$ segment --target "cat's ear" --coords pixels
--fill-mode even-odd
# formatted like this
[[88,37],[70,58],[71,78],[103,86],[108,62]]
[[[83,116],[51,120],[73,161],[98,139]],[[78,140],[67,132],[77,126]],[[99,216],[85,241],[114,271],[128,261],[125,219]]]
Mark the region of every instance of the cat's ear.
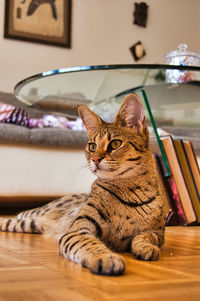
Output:
[[78,111],[79,115],[83,122],[88,133],[89,135],[92,131],[93,132],[98,129],[98,128],[102,126],[103,122],[102,119],[87,107],[85,106],[79,106]]
[[125,96],[121,104],[117,115],[115,121],[117,123],[119,123],[123,126],[130,128],[136,128],[142,133],[145,126],[145,121],[144,110],[141,102],[139,98],[136,94],[128,94],[130,95]]

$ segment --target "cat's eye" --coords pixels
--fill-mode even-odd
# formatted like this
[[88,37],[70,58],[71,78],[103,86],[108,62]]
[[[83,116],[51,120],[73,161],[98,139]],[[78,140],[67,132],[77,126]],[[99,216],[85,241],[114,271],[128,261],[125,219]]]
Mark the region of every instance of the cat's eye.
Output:
[[96,148],[97,147],[95,143],[89,143],[88,146],[89,151],[91,152],[95,152]]
[[111,141],[109,145],[109,149],[110,147],[113,151],[114,150],[120,147],[122,143],[122,141],[118,139],[115,139]]

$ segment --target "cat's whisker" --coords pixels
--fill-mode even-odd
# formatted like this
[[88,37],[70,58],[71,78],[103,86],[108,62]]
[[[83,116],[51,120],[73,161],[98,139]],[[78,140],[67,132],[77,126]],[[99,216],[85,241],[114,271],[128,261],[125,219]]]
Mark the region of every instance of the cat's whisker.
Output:
[[88,168],[88,164],[83,164],[85,165],[80,166],[80,169],[84,169]]

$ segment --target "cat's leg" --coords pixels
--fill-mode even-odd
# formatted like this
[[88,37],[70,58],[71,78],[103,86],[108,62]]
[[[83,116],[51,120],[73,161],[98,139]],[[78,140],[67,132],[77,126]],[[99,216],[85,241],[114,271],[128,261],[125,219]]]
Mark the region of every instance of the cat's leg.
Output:
[[97,274],[112,275],[119,275],[124,273],[126,266],[124,258],[120,255],[111,251],[101,240],[104,233],[105,228],[98,219],[94,219],[86,215],[80,215],[75,221],[69,232],[61,237],[59,244],[60,253],[66,258],[70,259],[75,262],[82,264],[82,266],[89,268],[92,272]]
[[150,231],[148,232],[143,232],[133,238],[131,245],[131,250],[135,258],[148,261],[157,260],[160,256],[161,252],[160,248],[164,242],[164,231]]

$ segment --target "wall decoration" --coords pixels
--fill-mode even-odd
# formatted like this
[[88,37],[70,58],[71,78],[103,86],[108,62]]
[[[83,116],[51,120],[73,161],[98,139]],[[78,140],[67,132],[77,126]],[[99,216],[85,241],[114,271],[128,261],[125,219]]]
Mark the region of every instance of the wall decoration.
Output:
[[71,12],[72,0],[5,0],[5,18],[4,37],[11,39],[17,39],[27,41],[40,43],[60,46],[70,48],[71,36]]
[[143,44],[142,45],[141,41],[139,41],[136,43],[131,47],[130,46],[130,50],[135,60],[136,61],[137,61],[144,57],[146,54]]
[[146,27],[147,18],[148,12],[148,6],[145,2],[137,3],[135,1],[134,6],[135,4],[135,10],[133,14],[134,16],[134,20],[133,24],[135,24],[142,27]]

